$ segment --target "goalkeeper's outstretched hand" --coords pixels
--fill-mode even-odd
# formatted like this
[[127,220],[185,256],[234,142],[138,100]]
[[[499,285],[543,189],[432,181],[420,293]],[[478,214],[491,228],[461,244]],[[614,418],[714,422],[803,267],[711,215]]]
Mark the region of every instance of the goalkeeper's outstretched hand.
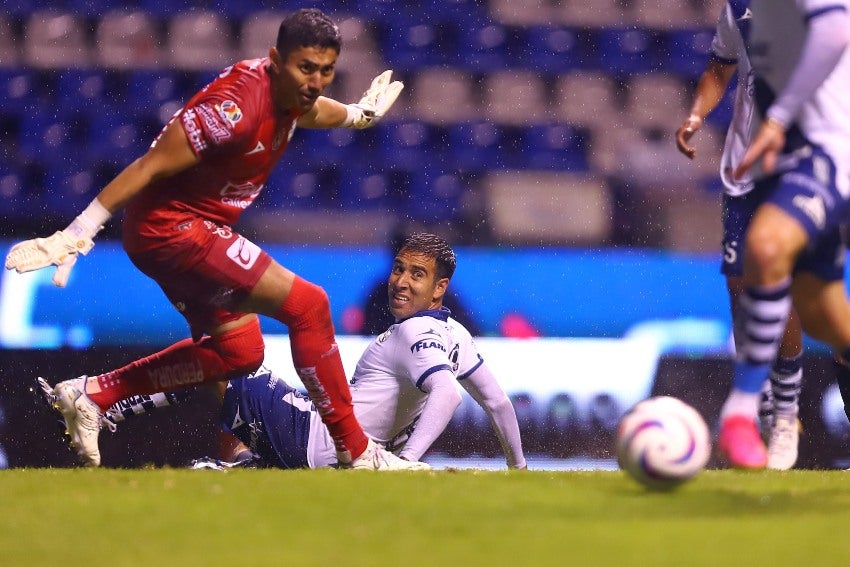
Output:
[[21,242],[13,246],[6,257],[5,264],[6,269],[15,269],[19,274],[44,268],[53,265],[58,266],[53,278],[53,283],[59,287],[64,287],[79,254],[87,254],[94,245],[92,239],[83,237],[75,239],[65,231],[58,231],[49,237],[32,239]]
[[399,81],[391,81],[392,70],[386,70],[373,80],[370,87],[358,103],[348,105],[354,114],[349,125],[352,128],[361,129],[371,127],[383,117],[396,100],[404,87],[403,83]]

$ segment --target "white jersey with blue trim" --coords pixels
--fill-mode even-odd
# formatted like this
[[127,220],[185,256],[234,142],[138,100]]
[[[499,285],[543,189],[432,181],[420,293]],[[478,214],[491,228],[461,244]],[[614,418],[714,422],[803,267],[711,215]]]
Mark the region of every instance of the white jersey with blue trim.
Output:
[[753,95],[753,73],[746,47],[746,38],[749,34],[749,29],[752,13],[749,7],[749,1],[728,1],[721,12],[711,46],[712,57],[720,62],[737,65],[737,83],[734,100],[733,115],[726,134],[720,165],[720,174],[725,193],[732,196],[738,196],[748,193],[754,186],[753,177],[758,175],[756,171],[748,173],[739,180],[733,179],[732,172],[740,162],[750,142],[761,123],[756,111]]
[[[483,361],[468,330],[449,316],[450,311],[443,309],[424,311],[393,325],[371,342],[359,360],[350,385],[356,416],[364,430],[371,438],[393,450],[400,448],[407,440],[424,408],[428,396],[420,388],[436,370],[449,370],[460,380],[472,373]],[[325,435],[325,428],[320,428]]]
[[[835,11],[850,12],[850,0],[752,0],[751,7],[754,15],[749,43],[750,57],[757,79],[756,97],[762,112],[782,93],[794,73],[801,56],[812,21]],[[847,49],[829,75],[802,105],[788,130],[786,149],[793,148],[794,136],[821,147],[833,160],[839,169],[838,188],[846,196],[850,195],[850,185],[847,178],[847,168],[850,163],[850,53]]]

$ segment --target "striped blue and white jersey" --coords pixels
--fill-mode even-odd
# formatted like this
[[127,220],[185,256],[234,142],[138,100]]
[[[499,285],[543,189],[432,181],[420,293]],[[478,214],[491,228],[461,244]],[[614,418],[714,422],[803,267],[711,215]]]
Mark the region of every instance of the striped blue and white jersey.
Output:
[[[811,65],[799,65],[806,41],[813,39],[827,44],[835,39],[835,34],[808,33],[817,23],[838,16],[845,19],[838,29],[843,32],[849,29],[850,0],[752,0],[751,7],[753,14],[749,43],[750,58],[756,77],[755,97],[760,110],[788,125],[785,153],[792,154],[810,143],[820,146],[833,160],[838,168],[837,180],[839,190],[845,198],[850,197],[850,180],[847,175],[850,164],[850,55],[850,50],[845,50],[835,66],[821,83],[808,79],[808,75],[816,76],[823,49],[815,50]],[[823,63],[823,69],[830,69],[831,64]]]
[[756,111],[753,96],[753,74],[746,48],[746,42],[753,13],[749,9],[750,0],[733,0],[726,3],[720,15],[711,46],[712,57],[720,62],[737,65],[737,82],[734,98],[733,115],[726,134],[720,166],[720,174],[726,194],[737,196],[748,193],[754,187],[753,178],[759,173],[749,172],[739,180],[733,179],[732,172],[741,160],[754,134],[762,123]]
[[447,369],[458,379],[463,379],[481,365],[483,361],[469,332],[459,323],[450,317],[450,310],[443,308],[421,312],[401,322],[392,325],[369,345],[357,364],[351,384],[351,389],[356,415],[363,428],[372,438],[393,450],[404,445],[423,409],[428,396],[421,388],[433,373]]

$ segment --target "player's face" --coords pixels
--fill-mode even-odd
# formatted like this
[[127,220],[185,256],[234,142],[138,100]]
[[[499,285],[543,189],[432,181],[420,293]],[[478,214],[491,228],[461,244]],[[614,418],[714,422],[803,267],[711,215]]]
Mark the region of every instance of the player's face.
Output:
[[423,254],[403,250],[395,257],[388,284],[389,309],[396,320],[405,319],[423,310],[439,308],[449,280],[445,278],[438,279],[436,273],[436,262],[434,258]]
[[272,86],[275,103],[278,108],[285,110],[296,108],[303,112],[309,111],[326,88],[333,80],[338,52],[333,48],[311,47],[300,47],[288,53],[284,58],[274,47],[270,52],[272,75]]

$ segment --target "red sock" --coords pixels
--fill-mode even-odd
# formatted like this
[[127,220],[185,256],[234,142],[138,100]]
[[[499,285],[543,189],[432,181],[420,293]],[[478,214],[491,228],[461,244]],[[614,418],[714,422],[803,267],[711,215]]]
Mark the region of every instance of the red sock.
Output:
[[218,336],[202,338],[198,343],[186,338],[157,353],[135,361],[117,370],[96,376],[101,392],[93,392],[90,385],[88,396],[103,409],[129,396],[175,390],[195,386],[201,383],[225,380],[254,371],[263,361],[264,345],[258,320],[254,319],[249,323]]
[[292,355],[296,370],[334,440],[338,453],[350,452],[351,457],[357,457],[365,450],[368,440],[355,416],[350,391],[336,343],[328,298],[323,289],[297,276],[291,291],[281,308],[277,318],[288,326]]

